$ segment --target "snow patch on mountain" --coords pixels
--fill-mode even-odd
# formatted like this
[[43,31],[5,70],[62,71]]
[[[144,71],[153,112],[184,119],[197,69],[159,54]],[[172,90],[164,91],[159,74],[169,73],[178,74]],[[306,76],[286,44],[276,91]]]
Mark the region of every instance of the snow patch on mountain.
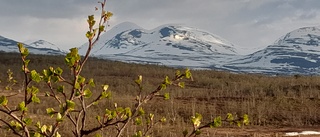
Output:
[[24,43],[32,47],[40,49],[51,49],[63,52],[64,52],[66,51],[62,50],[56,45],[44,40],[27,40],[29,41],[25,41]]
[[246,72],[256,72],[286,74],[295,74],[318,75],[320,71],[320,29],[317,27],[305,27],[293,31],[286,34],[279,39],[273,44],[265,48],[252,54],[244,56],[235,60],[233,60],[228,64],[224,65],[229,68],[234,68]]
[[[102,58],[123,61],[127,62],[160,64],[170,66],[182,66],[194,68],[206,68],[210,66],[220,66],[227,59],[233,58],[238,55],[236,46],[220,37],[205,31],[194,28],[181,25],[163,25],[153,29],[149,30],[144,29],[132,23],[126,22],[116,26],[101,36],[99,41],[94,46],[90,55]],[[86,53],[88,42],[79,48],[79,53],[83,55]]]
[[[18,41],[13,40],[8,38],[6,38],[2,36],[0,36],[0,51],[9,52],[19,52],[18,45],[17,47]],[[52,55],[59,55],[64,54],[64,53],[58,50],[56,50],[49,48],[36,48],[32,46],[30,46],[26,44],[24,44],[26,48],[28,48],[30,53],[35,54]]]
[[[182,25],[173,24],[163,25],[153,29],[149,30],[144,29],[135,24],[128,22],[117,25],[99,37],[101,38],[96,42],[91,51],[91,55],[99,58],[134,63],[142,63],[164,65],[174,67],[187,67],[195,69],[208,69],[223,70],[241,73],[253,73],[276,74],[292,75],[296,74],[311,75],[319,75],[320,71],[320,27],[306,27],[298,29],[288,33],[277,40],[272,44],[251,54],[243,55],[245,49],[239,47],[218,36],[202,30]],[[26,45],[32,54],[63,54],[59,48],[55,47],[55,45],[45,41],[26,42],[32,46]],[[0,50],[7,52],[18,52],[17,43],[16,41],[0,36]],[[87,42],[79,48],[79,54],[84,55],[89,47]]]

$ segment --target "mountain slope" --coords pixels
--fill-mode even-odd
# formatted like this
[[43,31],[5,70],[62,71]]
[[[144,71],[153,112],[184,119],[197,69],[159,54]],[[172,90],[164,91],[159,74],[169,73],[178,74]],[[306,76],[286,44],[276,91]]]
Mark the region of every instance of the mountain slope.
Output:
[[18,52],[17,43],[19,43],[15,41],[4,37],[0,36],[0,51],[11,52]]
[[[9,52],[19,52],[19,50],[17,46],[18,41],[17,41],[7,38],[0,36],[0,51]],[[28,48],[30,53],[35,54],[52,55],[59,55],[64,54],[63,52],[56,50],[48,48],[37,48],[30,46],[26,44],[25,43],[25,47],[27,47]]]
[[243,71],[248,72],[261,72],[268,73],[291,74],[318,74],[320,66],[320,29],[317,27],[305,27],[293,31],[288,33],[275,42],[273,45],[270,45],[264,49],[243,57],[239,59],[232,61],[227,65],[225,65],[226,67]]
[[32,47],[40,49],[51,49],[63,52],[66,52],[62,50],[56,45],[44,40],[27,40],[29,41],[25,41],[24,43]]
[[131,23],[126,22],[118,25],[113,29],[102,35],[100,41],[95,47],[93,51],[93,55],[116,54],[121,54],[136,53],[145,49],[156,48],[159,50],[165,51],[180,50],[196,52],[207,54],[217,53],[232,54],[237,54],[236,50],[231,43],[226,41],[219,37],[204,31],[199,30],[194,28],[186,27],[179,25],[167,25],[161,26],[152,30],[145,30],[138,26]]
[[[198,29],[179,25],[163,25],[151,30],[146,30],[132,23],[127,22],[118,25],[106,33],[101,36],[99,42],[94,47],[91,55],[102,58],[132,62],[138,62],[160,64],[171,66],[177,66],[198,67],[202,68],[214,64],[219,65],[226,59],[238,55],[237,50],[233,44],[217,36]],[[80,47],[79,52],[83,55],[87,48],[87,43]]]

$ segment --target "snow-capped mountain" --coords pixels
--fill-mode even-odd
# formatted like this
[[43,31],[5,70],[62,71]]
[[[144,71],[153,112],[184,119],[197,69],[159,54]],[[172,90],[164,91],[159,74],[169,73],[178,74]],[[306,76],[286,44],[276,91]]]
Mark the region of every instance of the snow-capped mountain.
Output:
[[[17,46],[18,41],[17,41],[7,38],[0,36],[0,51],[9,52],[19,52],[19,50]],[[64,54],[64,53],[58,50],[56,50],[49,48],[36,48],[32,46],[30,46],[26,44],[25,43],[25,47],[27,47],[28,48],[30,53],[35,54],[53,55],[59,55]]]
[[264,49],[243,57],[239,59],[231,61],[229,64],[225,65],[226,68],[238,70],[245,72],[271,73],[286,74],[319,74],[320,70],[320,28],[316,27],[305,27],[293,31],[285,35],[276,41],[274,44],[270,45]]
[[0,51],[11,52],[18,52],[17,44],[18,42],[4,37],[0,36]]
[[40,49],[51,49],[63,52],[66,52],[62,50],[57,46],[56,45],[44,40],[27,40],[29,41],[22,42],[32,47]]
[[[152,30],[146,30],[132,23],[126,22],[116,26],[115,28],[102,35],[99,43],[95,45],[95,47],[92,53],[94,55],[117,54],[135,54],[140,52],[145,53],[145,51],[152,52],[148,50],[153,49],[158,51],[156,52],[173,52],[176,54],[182,51],[187,53],[191,51],[202,54],[211,54],[215,53],[224,54],[238,54],[233,44],[217,36],[204,31],[199,30],[195,28],[187,27],[180,25],[164,25],[156,28]],[[84,45],[87,46],[87,43]]]
[[[101,36],[99,41],[95,44],[90,55],[100,58],[127,62],[140,63],[157,64],[175,67],[187,67],[195,69],[210,69],[231,71],[233,72],[275,74],[294,75],[292,74],[313,75],[320,75],[320,27],[307,27],[298,29],[288,33],[265,48],[248,55],[240,55],[241,49],[233,44],[216,35],[194,28],[181,25],[163,25],[151,30],[147,30],[129,22],[125,22],[114,27]],[[54,54],[64,54],[61,50],[54,45],[42,40],[38,40],[26,45],[29,49],[31,53],[51,55]],[[18,52],[17,41],[6,38],[0,36],[0,51],[11,52]],[[79,53],[83,55],[86,53],[88,43],[84,43],[79,49]]]
[[[195,68],[201,68],[213,65],[220,66],[223,61],[238,55],[236,47],[231,43],[213,34],[195,28],[178,25],[164,25],[151,30],[144,29],[132,23],[126,22],[121,24],[120,24],[101,36],[99,41],[92,50],[91,55],[94,56],[106,59],[110,59],[131,62],[138,62],[160,64],[171,66],[185,66]],[[87,43],[80,47],[79,52],[84,55],[87,48]]]
[[[186,67],[202,69],[214,69],[248,73],[283,74],[287,75],[296,74],[304,74],[309,75],[320,73],[320,29],[317,27],[306,27],[295,30],[285,35],[272,44],[263,49],[248,55],[238,55],[239,48],[227,41],[213,34],[194,28],[178,25],[164,25],[151,30],[146,30],[134,24],[126,22],[115,27],[102,36],[100,40],[92,51],[92,55],[100,58],[116,60],[128,62],[151,63],[177,67]],[[80,53],[85,53],[86,47],[86,43],[80,49]]]

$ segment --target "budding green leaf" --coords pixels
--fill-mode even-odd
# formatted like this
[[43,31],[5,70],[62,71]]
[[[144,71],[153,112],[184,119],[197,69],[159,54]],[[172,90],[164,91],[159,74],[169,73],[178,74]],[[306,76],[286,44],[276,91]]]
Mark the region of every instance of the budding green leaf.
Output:
[[32,123],[32,119],[30,118],[25,118],[24,120],[23,118],[23,122],[27,125],[31,125]]
[[40,103],[40,98],[39,98],[35,95],[33,95],[31,99],[32,102],[36,103]]
[[55,112],[54,108],[47,108],[46,111],[48,115],[50,115],[51,118],[54,116]]
[[249,117],[246,113],[243,117],[243,124],[245,125],[249,125]]
[[145,114],[145,112],[143,108],[141,107],[140,107],[138,112],[138,116],[139,114],[140,116]]
[[72,100],[67,100],[66,102],[66,106],[68,110],[74,110],[75,108],[75,102],[71,101]]
[[164,82],[164,84],[168,85],[172,84],[172,83],[169,78],[170,77],[166,76]]
[[69,67],[73,67],[77,65],[76,64],[80,61],[81,58],[79,54],[78,53],[78,49],[76,48],[71,48],[69,53],[67,54],[65,58],[65,62]]
[[43,125],[40,130],[41,130],[41,133],[45,133],[47,129],[47,126],[45,125]]
[[111,119],[112,119],[116,118],[118,114],[117,113],[116,111],[111,111]]
[[136,118],[135,121],[135,125],[141,125],[142,123],[142,119],[140,118]]
[[55,136],[53,137],[60,137],[62,136],[58,133],[60,132],[56,132]]
[[58,76],[52,76],[51,79],[53,82],[58,82],[60,80]]
[[34,137],[41,137],[41,134],[37,132],[35,132],[33,136]]
[[108,120],[109,120],[113,119],[112,115],[112,111],[111,111],[107,109],[105,111],[105,116],[109,117],[108,118]]
[[124,110],[122,107],[117,107],[116,110],[117,113],[119,114],[125,111]]
[[56,121],[58,122],[62,122],[63,121],[61,113],[57,113],[57,116]]
[[86,98],[90,98],[92,95],[92,93],[90,89],[86,89],[84,92],[84,97]]
[[99,99],[106,98],[110,98],[111,96],[111,92],[109,91],[103,91],[101,94],[101,98]]
[[89,15],[88,18],[89,21],[93,21],[94,19],[94,15]]
[[36,82],[39,83],[41,80],[42,79],[39,73],[36,72],[36,70],[33,70],[29,73],[31,73],[31,79]]
[[132,116],[132,112],[130,107],[126,107],[128,108],[125,108],[125,116],[126,114],[129,118],[130,117]]
[[85,78],[79,75],[78,77],[78,81],[77,79],[78,83],[83,84],[84,84],[85,80]]
[[87,31],[86,36],[88,39],[92,39],[94,35],[95,34],[89,31]]
[[80,96],[81,94],[78,90],[75,94],[75,96]]
[[214,118],[214,123],[213,123],[212,127],[220,127],[222,125],[222,121],[221,116],[217,116],[219,117]]
[[240,127],[241,127],[241,122],[239,121],[237,121],[237,126]]
[[131,137],[142,137],[143,135],[142,131],[138,131]]
[[55,69],[54,72],[56,74],[60,76],[61,74],[62,76],[63,70],[59,67]]
[[91,87],[95,87],[95,84],[93,79],[91,78],[88,83]]
[[50,82],[52,74],[51,71],[44,69],[42,72],[44,81],[48,83],[49,82]]
[[29,52],[27,48],[26,49],[22,43],[19,43],[17,44],[22,57],[24,57],[28,56]]
[[165,93],[164,96],[164,100],[169,100],[170,98],[170,94],[169,93]]
[[99,25],[99,32],[103,32],[105,30],[105,26],[101,25],[100,27]]
[[150,113],[149,115],[149,119],[152,120],[153,120],[154,116],[154,114]]
[[53,132],[52,131],[53,126],[51,125],[50,126],[49,125],[47,129],[49,132]]
[[1,96],[0,99],[0,103],[2,106],[6,106],[8,102],[7,98],[5,97],[7,96]]
[[185,83],[183,82],[179,82],[178,85],[179,87],[184,88],[185,88]]
[[192,73],[191,75],[190,69],[186,69],[185,71],[185,75],[187,79],[193,78],[192,77]]
[[94,15],[90,15],[89,17],[88,15],[88,20],[87,21],[90,29],[93,27],[96,21],[94,19]]
[[160,87],[161,87],[160,90],[165,90],[167,86],[166,84],[161,84]]
[[139,75],[137,80],[135,80],[135,83],[139,85],[141,85],[142,81],[142,75]]
[[232,114],[230,113],[228,113],[227,116],[227,120],[232,121],[234,120],[234,118]]
[[20,103],[19,102],[18,109],[20,111],[27,111],[27,107],[25,106],[25,102],[24,101]]
[[98,105],[99,102],[97,101],[95,101],[94,100],[93,105]]
[[57,92],[64,93],[64,87],[65,86],[61,85],[57,87]]
[[102,137],[102,135],[98,133],[96,133],[94,137]]
[[113,15],[113,13],[108,11],[105,15],[105,21],[110,19]]
[[180,69],[179,71],[178,69],[175,73],[175,76],[178,77],[181,75]]
[[45,94],[45,97],[49,97],[50,95],[49,91],[48,93],[47,91]]
[[105,115],[111,115],[111,111],[108,109],[105,110]]
[[109,85],[103,85],[102,88],[103,86],[103,91],[107,91],[109,87]]
[[101,117],[100,116],[96,116],[96,119],[99,121],[101,121]]
[[40,90],[36,87],[34,86],[30,87],[27,87],[27,91],[28,93],[32,93],[34,95],[38,93],[39,91]]
[[192,116],[191,120],[194,126],[195,127],[199,127],[201,123],[202,117],[202,115],[198,113],[196,113],[195,116]]
[[198,128],[195,133],[195,135],[200,135],[201,133],[201,132]]
[[21,129],[22,127],[22,126],[19,122],[15,121],[11,121],[10,124],[11,126],[16,128],[17,129]]
[[80,89],[81,88],[80,83],[76,82],[74,88],[76,89]]
[[159,120],[163,123],[166,122],[166,118],[164,117],[163,117]]
[[40,121],[39,121],[34,125],[39,129],[41,128],[41,126]]
[[30,60],[26,59],[25,61],[24,59],[24,65],[27,72],[28,70],[28,68],[27,68],[29,64]]

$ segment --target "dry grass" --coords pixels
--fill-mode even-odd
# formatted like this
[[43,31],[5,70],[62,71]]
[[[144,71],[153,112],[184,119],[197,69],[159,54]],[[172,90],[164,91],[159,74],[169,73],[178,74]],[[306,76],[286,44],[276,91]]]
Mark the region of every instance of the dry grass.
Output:
[[[316,76],[280,76],[274,77],[261,75],[245,74],[234,74],[226,72],[203,70],[193,70],[194,81],[187,82],[185,90],[175,87],[170,88],[165,91],[171,93],[171,99],[167,101],[160,99],[155,99],[143,106],[147,112],[156,113],[156,118],[167,117],[167,124],[157,125],[154,129],[152,136],[181,136],[182,130],[191,128],[189,118],[197,112],[203,115],[206,122],[217,116],[225,116],[228,112],[238,115],[249,114],[251,122],[250,127],[257,127],[261,128],[266,127],[316,127],[320,126],[320,84],[320,77]],[[114,96],[109,100],[102,102],[98,105],[92,108],[90,112],[91,118],[88,126],[94,126],[96,122],[94,117],[99,114],[103,113],[105,108],[111,108],[115,102],[120,106],[133,106],[135,96],[138,90],[133,81],[138,75],[144,75],[144,91],[147,93],[155,89],[165,76],[174,76],[175,69],[162,66],[131,64],[94,59],[89,59],[82,75],[87,78],[95,78],[96,85],[109,84]],[[9,68],[14,72],[14,76],[19,82],[10,93],[15,93],[20,89],[23,82],[23,76],[21,72],[21,63],[19,54],[7,53],[1,53],[0,63],[2,64],[0,68],[0,74],[1,86],[6,85],[6,72]],[[50,56],[30,55],[30,69],[35,69],[39,72],[50,66],[56,67],[61,66],[64,70],[64,77],[69,78],[71,77],[67,67],[64,64],[62,56]],[[46,121],[49,125],[50,121],[45,114],[46,108],[55,106],[54,101],[45,97],[41,97],[42,103],[30,107],[29,113],[37,119]],[[235,132],[227,133],[224,132],[235,130],[245,132],[234,136],[258,136],[259,130],[250,131],[249,129],[230,126],[232,130],[223,128],[211,129],[205,130],[203,136],[210,136],[214,135],[219,136],[231,135]],[[62,134],[70,137],[70,122],[66,120],[62,126],[65,130]],[[125,136],[129,136],[140,127],[131,126],[125,133]],[[115,130],[111,128],[100,132],[105,136],[112,136]],[[22,96],[15,96],[10,98],[10,103],[15,105]],[[44,83],[36,84],[41,90],[42,94],[48,90]],[[99,85],[94,91],[94,96],[97,96],[97,91],[101,91]],[[5,135],[9,133],[4,130],[0,130],[0,134]],[[276,132],[270,136],[281,136],[281,133]],[[8,94],[4,90],[0,94]],[[228,124],[224,127],[230,127]],[[270,134],[262,132],[261,134]],[[1,118],[5,117],[1,114]]]

